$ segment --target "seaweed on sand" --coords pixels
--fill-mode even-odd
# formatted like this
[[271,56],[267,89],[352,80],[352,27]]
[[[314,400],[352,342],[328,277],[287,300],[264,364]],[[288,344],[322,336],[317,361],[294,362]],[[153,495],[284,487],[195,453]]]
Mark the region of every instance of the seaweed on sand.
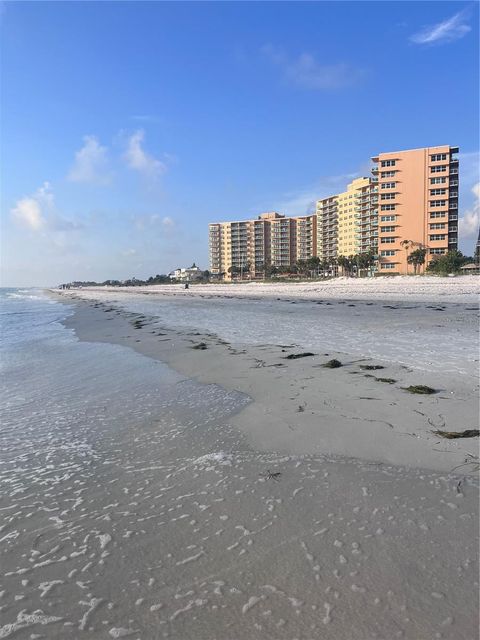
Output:
[[437,435],[447,439],[466,438],[475,437],[479,437],[480,431],[474,429],[465,430],[460,432],[454,432],[438,430],[432,431]]
[[297,359],[305,357],[313,356],[316,354],[309,352],[303,352],[305,353],[291,354],[285,357],[285,359],[294,360],[292,359]]
[[410,392],[408,393],[426,395],[437,393],[438,392],[434,389],[428,386],[424,385],[411,385],[408,387],[403,388],[404,390]]
[[361,369],[366,370],[377,370],[384,369],[385,367],[381,365],[359,365]]
[[323,367],[328,368],[338,368],[343,366],[341,362],[339,360],[335,359],[331,359],[322,365]]

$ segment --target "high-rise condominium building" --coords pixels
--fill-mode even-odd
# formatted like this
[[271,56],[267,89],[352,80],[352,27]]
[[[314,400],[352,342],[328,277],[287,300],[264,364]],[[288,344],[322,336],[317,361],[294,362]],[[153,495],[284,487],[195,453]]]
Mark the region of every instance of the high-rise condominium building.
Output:
[[317,246],[318,256],[323,260],[332,260],[340,256],[348,256],[373,251],[376,255],[378,235],[378,200],[377,185],[373,178],[363,177],[354,180],[348,185],[346,191],[317,201],[316,209],[317,215]]
[[300,259],[307,259],[316,254],[316,215],[288,218],[276,212],[269,212],[259,215],[257,219],[234,222],[213,223],[209,225],[209,238],[210,270],[212,275],[228,281],[234,277],[263,278],[266,266],[287,267],[294,264]]
[[438,255],[457,249],[459,173],[458,147],[441,146],[397,152],[382,153],[372,158],[375,165],[372,171],[378,182],[379,204],[379,229],[378,240],[379,260],[378,273],[406,273],[413,270],[408,265],[407,256],[413,251],[419,248],[425,248],[427,252],[425,266]]

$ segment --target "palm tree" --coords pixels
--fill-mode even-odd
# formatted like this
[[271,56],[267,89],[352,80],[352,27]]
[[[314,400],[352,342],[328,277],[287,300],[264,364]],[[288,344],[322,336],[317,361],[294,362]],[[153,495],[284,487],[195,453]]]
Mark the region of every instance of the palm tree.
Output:
[[414,268],[414,274],[417,275],[417,268],[425,263],[426,254],[428,249],[422,248],[418,248],[409,254],[407,260],[407,264],[413,264]]
[[412,247],[413,245],[413,241],[411,240],[405,239],[400,242],[400,245],[404,247],[406,252],[406,273],[408,276],[408,249]]

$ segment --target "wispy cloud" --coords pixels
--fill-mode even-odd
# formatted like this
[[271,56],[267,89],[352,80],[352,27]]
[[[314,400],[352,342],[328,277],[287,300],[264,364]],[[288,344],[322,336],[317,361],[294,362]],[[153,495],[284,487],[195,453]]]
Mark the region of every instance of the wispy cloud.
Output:
[[320,177],[314,184],[295,190],[288,191],[282,194],[269,199],[270,204],[267,206],[261,205],[256,207],[252,213],[256,214],[260,211],[276,211],[291,216],[309,215],[315,211],[317,200],[345,190],[347,183],[360,175],[359,172],[345,174]]
[[471,190],[474,195],[475,200],[471,208],[467,209],[459,219],[459,236],[463,238],[470,238],[478,234],[480,226],[480,181],[471,188]]
[[158,214],[142,215],[138,214],[133,216],[131,220],[133,224],[136,229],[142,231],[149,228],[155,228],[165,230],[171,230],[175,225],[174,220],[169,216],[162,216]]
[[416,44],[424,45],[433,44],[441,44],[453,42],[463,37],[471,31],[471,27],[466,23],[466,17],[465,10],[457,13],[450,18],[436,24],[428,26],[410,37],[410,41]]
[[112,175],[108,172],[108,152],[106,147],[100,145],[96,137],[91,135],[88,135],[83,138],[84,142],[83,147],[75,153],[75,162],[68,175],[69,180],[75,182],[98,184],[105,185],[110,183]]
[[47,223],[46,210],[51,208],[53,204],[53,195],[51,191],[49,183],[45,182],[34,194],[20,198],[11,209],[11,216],[14,222],[20,226],[28,229],[32,231],[41,231],[46,227]]
[[167,171],[167,164],[147,152],[144,148],[144,142],[145,134],[143,130],[137,130],[128,138],[126,151],[124,157],[128,167],[138,172],[151,179],[156,179]]
[[303,53],[294,59],[281,49],[266,43],[261,50],[262,54],[273,64],[281,70],[284,81],[292,85],[311,90],[333,90],[355,85],[366,76],[366,70],[354,67],[342,62],[334,64],[324,64],[320,62],[310,53]]
[[70,220],[59,214],[56,209],[54,195],[49,181],[45,183],[31,195],[20,198],[11,209],[11,216],[13,221],[19,226],[34,232],[66,232],[81,229],[83,225],[74,220]]

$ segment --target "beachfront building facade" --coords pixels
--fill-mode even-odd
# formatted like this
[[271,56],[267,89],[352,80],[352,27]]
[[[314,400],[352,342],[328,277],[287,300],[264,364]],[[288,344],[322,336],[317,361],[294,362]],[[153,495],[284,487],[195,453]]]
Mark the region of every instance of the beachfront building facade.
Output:
[[271,266],[286,271],[299,260],[318,257],[331,274],[337,272],[336,265],[339,257],[344,256],[348,258],[360,254],[373,254],[376,258],[375,267],[369,271],[387,275],[410,273],[413,269],[408,262],[409,255],[418,248],[426,251],[425,262],[420,271],[426,268],[432,259],[457,248],[459,174],[458,147],[440,146],[403,151],[382,153],[373,157],[372,176],[356,178],[346,186],[346,191],[317,200],[314,214],[297,217],[287,217],[276,212],[263,213],[253,220],[209,224],[210,269],[213,276],[224,280],[263,278]]
[[412,270],[408,263],[408,255],[413,251],[420,248],[426,250],[425,268],[436,256],[458,249],[458,208],[459,176],[458,147],[439,146],[396,152],[382,153],[372,158],[374,165],[372,172],[377,181],[379,198],[379,226],[378,239],[379,261],[378,270],[379,274],[406,274]]
[[212,277],[228,281],[235,279],[256,279],[263,278],[267,270],[272,267],[286,271],[300,259],[305,260],[315,255],[317,243],[316,216],[287,217],[277,212],[261,213],[256,219],[232,222],[213,223],[209,225],[209,244],[210,270]]

